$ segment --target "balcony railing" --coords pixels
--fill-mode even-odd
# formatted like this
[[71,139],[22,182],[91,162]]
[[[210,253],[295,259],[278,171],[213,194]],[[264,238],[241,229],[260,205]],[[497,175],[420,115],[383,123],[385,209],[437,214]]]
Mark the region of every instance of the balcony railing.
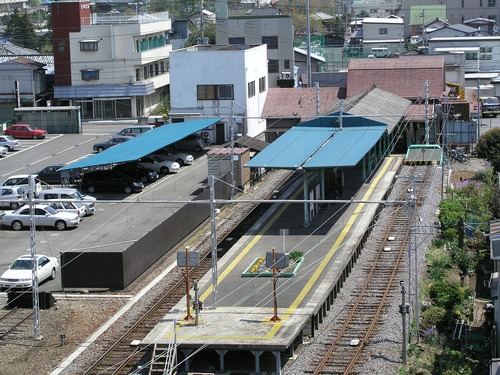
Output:
[[134,16],[116,15],[110,14],[105,16],[96,14],[93,14],[92,17],[86,17],[82,18],[82,25],[110,25],[133,24],[144,24],[167,21],[170,21],[169,12],[162,12],[160,13],[148,14],[132,15]]

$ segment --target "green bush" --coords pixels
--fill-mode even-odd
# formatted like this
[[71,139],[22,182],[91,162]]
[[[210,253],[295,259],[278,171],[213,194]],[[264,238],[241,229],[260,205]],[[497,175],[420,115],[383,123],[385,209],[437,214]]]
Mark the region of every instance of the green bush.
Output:
[[465,296],[464,290],[460,286],[455,283],[451,283],[442,281],[434,282],[430,287],[430,297],[433,301],[435,305],[443,308],[449,311],[453,310],[454,306],[461,304]]
[[294,251],[294,252],[289,253],[290,260],[296,263],[300,262],[304,254],[302,252],[298,251]]
[[439,330],[446,325],[447,312],[444,308],[437,306],[433,306],[428,309],[422,312],[420,316],[422,320],[421,327],[424,333],[424,337],[428,338],[428,340],[432,340],[433,334],[437,334],[437,332],[432,331],[434,326]]

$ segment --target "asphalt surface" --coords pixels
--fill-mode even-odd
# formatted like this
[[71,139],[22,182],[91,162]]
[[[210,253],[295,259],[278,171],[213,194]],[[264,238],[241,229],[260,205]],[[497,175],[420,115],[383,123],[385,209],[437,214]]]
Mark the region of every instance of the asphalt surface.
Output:
[[[78,228],[59,231],[52,228],[37,228],[35,233],[36,253],[59,257],[60,253],[72,249],[89,249],[98,247],[113,250],[124,248],[137,239],[177,209],[181,204],[164,203],[168,201],[187,201],[194,198],[192,193],[202,187],[206,187],[207,171],[207,160],[203,153],[195,154],[194,165],[182,167],[178,174],[163,175],[158,181],[148,185],[141,193],[128,195],[122,194],[94,194],[100,200],[106,200],[112,203],[97,203],[95,215],[84,217]],[[93,154],[92,144],[106,140],[113,134],[135,122],[109,122],[83,123],[83,134],[49,134],[45,140],[21,140],[22,146],[20,150],[9,153],[7,157],[0,159],[0,184],[12,175],[35,173],[49,165],[71,163]],[[29,228],[17,232],[7,227],[0,227],[0,236],[2,245],[0,249],[0,274],[6,269],[18,256],[31,253],[31,241]],[[41,291],[61,291],[60,271],[56,279],[39,285]],[[160,201],[163,203],[144,203],[140,201]]]

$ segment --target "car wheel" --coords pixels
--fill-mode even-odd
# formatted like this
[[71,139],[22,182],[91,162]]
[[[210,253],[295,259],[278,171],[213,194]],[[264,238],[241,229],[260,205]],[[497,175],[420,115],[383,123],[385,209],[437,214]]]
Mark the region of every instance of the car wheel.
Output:
[[6,147],[6,148],[8,152],[12,151],[10,147],[6,145],[7,146],[3,146]]
[[127,194],[131,194],[133,191],[132,187],[128,185],[128,187],[127,185],[124,189],[124,192]]
[[202,150],[202,148],[200,146],[196,146],[195,149],[196,152],[201,152]]
[[55,223],[55,228],[60,231],[66,230],[67,226],[66,222],[65,222],[61,220],[60,220]]
[[32,139],[38,139],[39,138],[38,135],[32,135]]
[[176,160],[176,161],[181,167],[184,166],[184,161],[183,160],[179,158],[179,159]]
[[56,270],[57,269],[53,268],[50,275],[50,279],[53,280],[56,278]]
[[17,202],[11,202],[10,204],[10,208],[13,210],[15,210],[20,207],[20,204]]
[[168,174],[169,172],[169,171],[168,167],[164,167],[166,166],[160,168],[160,173],[163,174]]
[[87,189],[88,192],[91,193],[95,193],[96,191],[96,190],[95,186],[91,185],[89,185]]
[[11,225],[12,229],[16,231],[20,231],[23,227],[23,225],[21,221],[16,221],[18,220],[14,221],[13,221]]
[[99,153],[105,150],[104,147],[98,147],[97,150],[98,154]]
[[143,184],[145,184],[149,182],[149,181],[147,177],[148,176],[141,176],[141,179],[140,179]]

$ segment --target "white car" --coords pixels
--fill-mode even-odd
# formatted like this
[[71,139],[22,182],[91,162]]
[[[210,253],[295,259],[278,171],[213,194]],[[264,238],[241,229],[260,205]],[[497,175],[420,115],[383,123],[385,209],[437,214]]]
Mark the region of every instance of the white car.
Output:
[[11,209],[11,210],[15,210],[26,203],[27,194],[26,193],[25,188],[21,187],[13,186],[0,186],[0,207],[4,208],[7,207]]
[[158,157],[162,159],[163,160],[168,160],[177,162],[181,167],[185,165],[189,165],[193,164],[194,160],[194,156],[190,154],[185,153],[181,153],[176,151],[171,150],[167,148],[163,148],[154,152],[153,155]]
[[83,217],[86,215],[86,211],[85,206],[81,203],[69,201],[61,201],[59,202],[47,202],[47,205],[61,212],[68,212],[78,214],[78,216]]
[[5,135],[0,135],[0,146],[6,147],[8,151],[12,151],[20,148],[22,143],[18,140],[13,138],[13,137]]
[[180,170],[180,165],[176,162],[168,160],[163,160],[157,156],[151,155],[153,156],[147,156],[140,159],[137,162],[145,167],[152,169],[161,174],[176,173]]
[[[76,227],[80,222],[80,216],[74,213],[66,212],[60,212],[49,206],[45,205],[34,205],[34,221],[36,226],[40,226],[53,227],[60,231],[64,230],[69,227]],[[4,213],[0,215],[0,225],[9,226],[14,230],[18,231],[30,226],[30,207],[22,207],[10,213]]]
[[[1,186],[15,186],[24,188],[27,193],[29,192],[29,184],[28,179],[30,175],[26,174],[21,174],[23,175],[15,175],[11,176],[6,180],[3,182]],[[32,174],[32,175],[35,179],[35,196],[38,197],[38,195],[42,189],[42,185],[41,185],[40,181],[37,180],[37,175],[36,174]]]
[[83,204],[86,211],[86,215],[93,215],[95,212],[97,199],[92,196],[83,194],[75,188],[56,188],[52,189],[42,190],[39,194],[39,198],[42,200],[49,200],[70,201]]
[[2,146],[0,146],[0,157],[4,157],[7,156],[8,149],[6,147]]
[[[31,255],[23,255],[15,260],[10,266],[8,270],[4,272],[0,278],[0,287],[9,289],[14,288],[30,288],[32,285],[32,260]],[[48,279],[53,279],[56,277],[56,273],[58,266],[58,262],[57,258],[43,255],[36,255],[36,261],[38,266],[37,273],[38,284]]]

